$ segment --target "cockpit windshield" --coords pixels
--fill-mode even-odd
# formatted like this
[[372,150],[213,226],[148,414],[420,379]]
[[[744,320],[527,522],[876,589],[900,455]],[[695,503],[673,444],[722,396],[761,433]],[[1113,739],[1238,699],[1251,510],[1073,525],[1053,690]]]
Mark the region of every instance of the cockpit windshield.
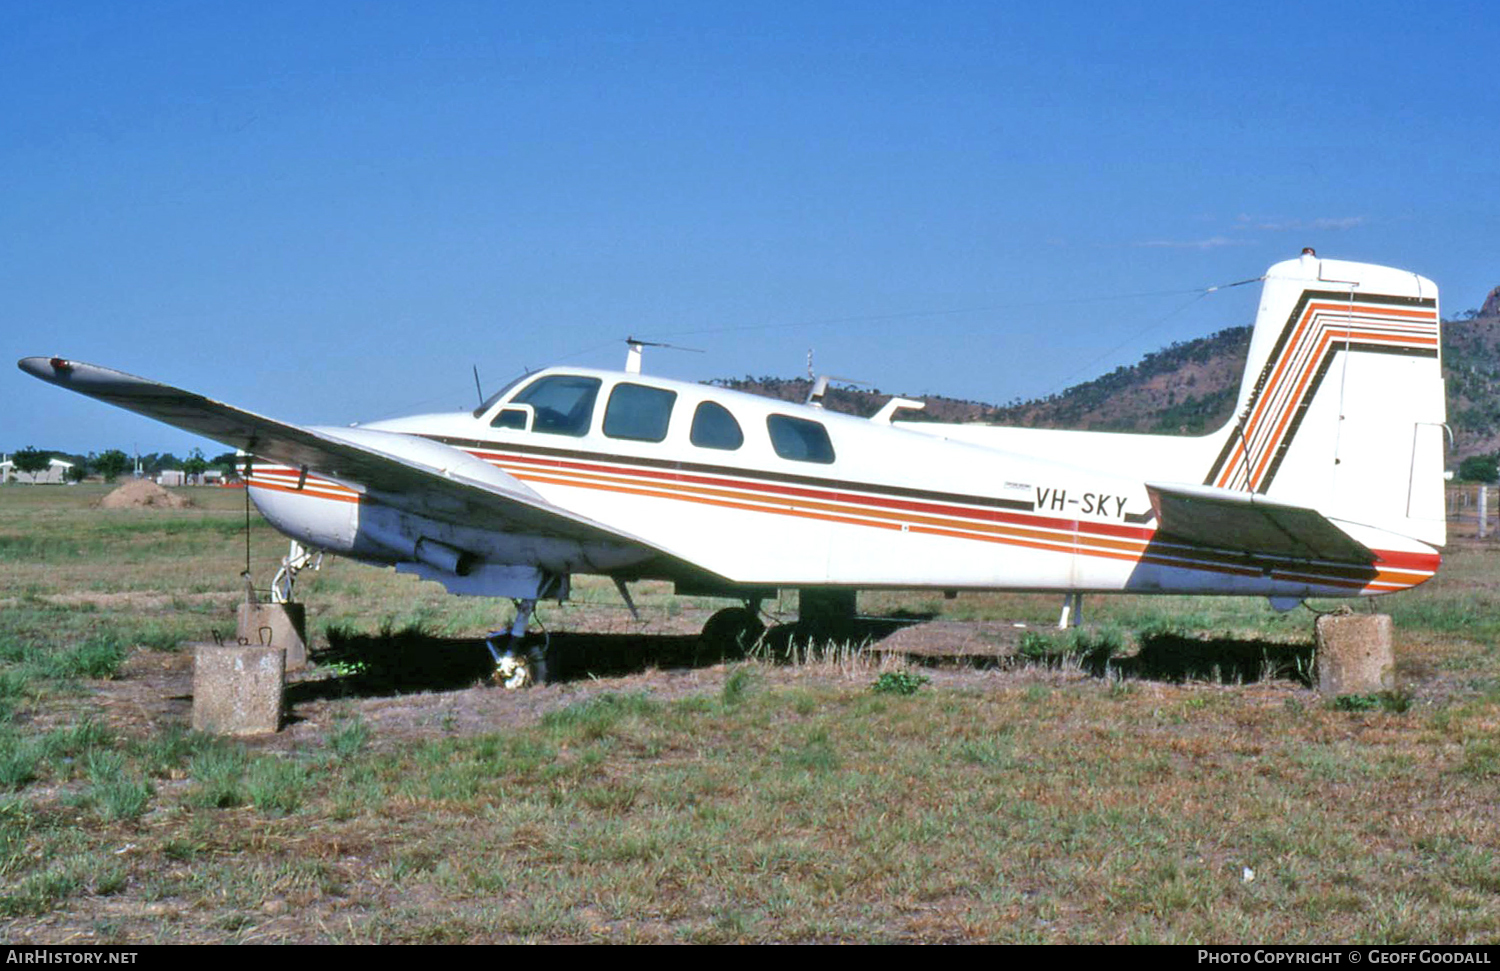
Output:
[[526,372],[514,378],[497,391],[483,401],[472,413],[473,417],[480,418],[499,401],[519,384],[535,372]]

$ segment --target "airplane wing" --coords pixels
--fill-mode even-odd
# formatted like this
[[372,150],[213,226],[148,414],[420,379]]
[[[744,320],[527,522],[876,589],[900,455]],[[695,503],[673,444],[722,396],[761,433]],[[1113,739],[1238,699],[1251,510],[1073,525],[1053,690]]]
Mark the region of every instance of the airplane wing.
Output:
[[17,363],[23,371],[50,383],[246,451],[257,458],[308,469],[394,507],[446,521],[515,533],[634,546],[669,558],[689,571],[706,572],[667,550],[638,537],[549,503],[519,480],[461,451],[413,436],[355,428],[302,427],[267,418],[191,392],[107,368],[58,358],[28,357]]
[[1376,555],[1316,510],[1277,501],[1262,495],[1204,486],[1147,483],[1147,488],[1158,523],[1157,536],[1164,540],[1179,540],[1206,547],[1279,556],[1368,565],[1377,561]]

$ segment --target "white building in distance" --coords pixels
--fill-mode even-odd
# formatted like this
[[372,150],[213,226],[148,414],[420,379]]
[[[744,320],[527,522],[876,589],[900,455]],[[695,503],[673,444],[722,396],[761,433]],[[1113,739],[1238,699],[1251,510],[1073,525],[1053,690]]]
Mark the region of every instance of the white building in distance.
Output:
[[7,456],[4,461],[0,461],[0,482],[7,483],[14,482],[36,484],[62,484],[66,482],[67,471],[73,467],[72,463],[53,457],[49,459],[49,468],[41,472],[28,473],[15,470],[13,461]]

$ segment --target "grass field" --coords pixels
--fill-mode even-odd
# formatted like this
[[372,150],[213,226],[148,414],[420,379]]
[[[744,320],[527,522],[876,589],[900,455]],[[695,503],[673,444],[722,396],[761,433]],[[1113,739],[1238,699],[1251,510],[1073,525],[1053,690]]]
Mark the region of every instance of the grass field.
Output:
[[[588,655],[561,683],[519,694],[459,684],[377,682],[345,655],[297,690],[292,727],[273,739],[233,743],[188,732],[184,643],[231,631],[247,550],[242,492],[190,489],[200,508],[176,511],[95,509],[102,487],[0,487],[0,936],[9,943],[619,941],[1496,942],[1500,924],[1500,557],[1472,540],[1452,548],[1436,581],[1378,603],[1397,619],[1398,693],[1332,704],[1298,681],[1299,666],[1266,662],[1244,684],[1212,662],[1185,679],[1124,657],[1093,666],[1059,643],[1033,639],[1010,664],[903,668],[846,644],[792,664],[763,658],[730,665],[632,667],[632,659],[684,640],[716,604],[637,591],[648,622],[641,634],[607,583],[580,583],[579,603],[543,613],[549,627],[621,656]],[[505,619],[508,608],[339,560],[301,584],[315,644],[412,642],[430,654],[476,655],[472,639]],[[1093,646],[1199,643],[1210,662],[1231,647],[1305,657],[1311,614],[1276,615],[1256,600],[1089,598]],[[1056,615],[1054,597],[881,595],[861,598],[865,612],[1044,625]],[[285,543],[256,517],[249,532],[253,574],[265,584]]]

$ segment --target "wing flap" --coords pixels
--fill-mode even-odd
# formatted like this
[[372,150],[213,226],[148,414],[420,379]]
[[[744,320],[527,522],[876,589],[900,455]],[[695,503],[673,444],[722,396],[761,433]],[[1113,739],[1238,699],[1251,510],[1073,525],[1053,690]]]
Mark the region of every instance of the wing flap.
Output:
[[1205,547],[1272,556],[1366,565],[1376,562],[1377,556],[1316,510],[1273,500],[1261,495],[1203,486],[1147,483],[1147,488],[1158,522],[1157,535],[1163,539],[1174,539]]

